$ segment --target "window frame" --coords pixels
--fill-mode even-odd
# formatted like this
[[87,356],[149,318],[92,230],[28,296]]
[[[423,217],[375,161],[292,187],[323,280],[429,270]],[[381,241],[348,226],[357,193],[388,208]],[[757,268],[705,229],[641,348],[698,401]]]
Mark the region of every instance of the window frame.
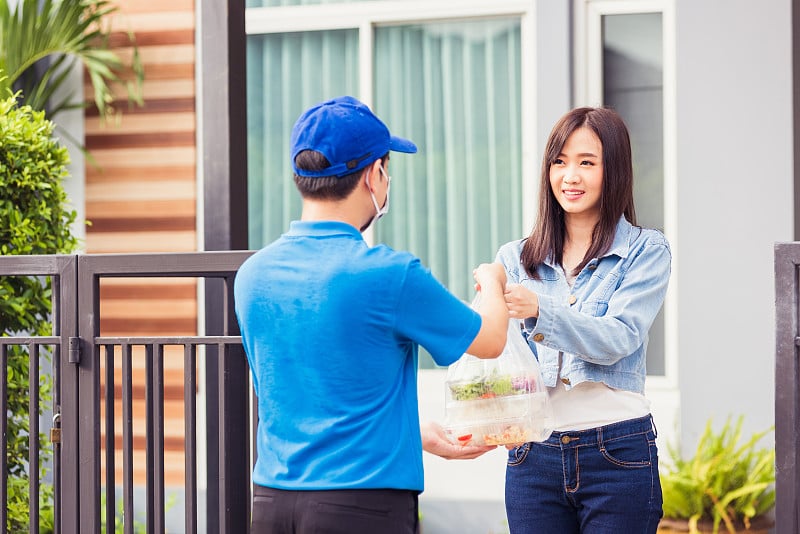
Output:
[[608,15],[662,13],[663,83],[664,225],[664,233],[670,243],[672,254],[672,274],[664,305],[665,357],[665,375],[647,375],[647,388],[652,391],[675,392],[678,386],[678,258],[678,213],[676,136],[676,52],[675,9],[674,0],[574,0],[576,65],[574,83],[574,92],[578,105],[601,105],[603,92],[603,60],[602,17]]

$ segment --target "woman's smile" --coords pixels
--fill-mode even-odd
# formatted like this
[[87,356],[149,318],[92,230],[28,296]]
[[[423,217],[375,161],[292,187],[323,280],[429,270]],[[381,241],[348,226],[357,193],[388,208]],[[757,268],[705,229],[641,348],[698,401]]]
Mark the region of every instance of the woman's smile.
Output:
[[599,217],[603,178],[603,148],[599,138],[592,130],[586,127],[581,127],[572,132],[564,144],[559,154],[550,165],[550,180],[552,192],[564,211],[570,215]]

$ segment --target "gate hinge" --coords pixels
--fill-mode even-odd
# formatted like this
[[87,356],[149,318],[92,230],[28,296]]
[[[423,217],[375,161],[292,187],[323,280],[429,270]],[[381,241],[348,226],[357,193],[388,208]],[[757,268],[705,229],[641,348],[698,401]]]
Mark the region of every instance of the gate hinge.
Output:
[[80,337],[69,337],[69,349],[68,362],[78,364],[80,363],[81,350],[80,349]]

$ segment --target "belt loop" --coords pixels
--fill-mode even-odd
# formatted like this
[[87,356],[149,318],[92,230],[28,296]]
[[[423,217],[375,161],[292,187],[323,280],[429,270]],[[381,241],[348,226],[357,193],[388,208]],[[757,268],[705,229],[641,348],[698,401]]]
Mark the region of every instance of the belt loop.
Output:
[[656,438],[658,437],[658,433],[653,416],[650,414],[649,416],[652,427]]

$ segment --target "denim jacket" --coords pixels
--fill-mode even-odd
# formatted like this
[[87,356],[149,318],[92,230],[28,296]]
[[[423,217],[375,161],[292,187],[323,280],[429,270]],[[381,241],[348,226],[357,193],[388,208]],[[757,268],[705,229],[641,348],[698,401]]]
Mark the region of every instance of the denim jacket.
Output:
[[[659,231],[634,227],[624,217],[619,220],[611,249],[602,257],[590,260],[570,287],[560,266],[551,257],[537,269],[542,279],[534,280],[519,262],[524,239],[505,244],[498,251],[496,260],[505,266],[509,283],[517,283],[537,294],[539,301],[539,317],[524,319],[523,333],[539,362],[545,385],[553,387],[559,377],[568,389],[584,381],[602,382],[614,388],[643,393],[646,373],[645,358],[649,329],[661,307],[666,293],[671,270],[671,252],[666,238]],[[559,370],[559,353],[563,353],[560,375]]]

